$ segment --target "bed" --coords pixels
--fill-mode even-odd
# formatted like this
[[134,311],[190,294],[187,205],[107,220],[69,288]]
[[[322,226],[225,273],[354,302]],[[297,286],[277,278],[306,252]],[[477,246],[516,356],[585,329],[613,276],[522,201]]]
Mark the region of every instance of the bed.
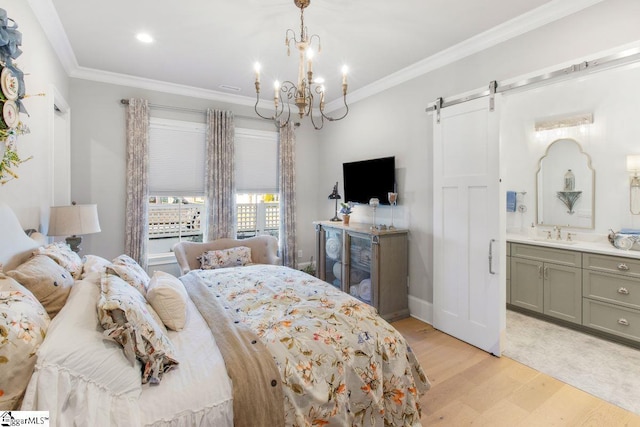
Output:
[[[105,330],[105,280],[120,284],[121,279],[96,256],[85,256],[81,271],[69,287],[65,303],[51,319],[40,323],[41,340],[26,358],[26,382],[19,398],[9,401],[0,395],[0,405],[19,405],[22,410],[50,410],[51,426],[81,425],[225,426],[420,425],[419,397],[429,388],[429,381],[402,337],[370,307],[305,273],[278,265],[273,238],[262,237],[246,242],[232,240],[177,246],[174,251],[184,274],[179,281],[186,295],[182,316],[175,316],[176,309],[168,305],[153,312],[159,322],[171,325],[174,317],[182,319],[181,328],[165,328],[169,348],[154,347],[152,360],[140,356],[134,344],[135,355],[113,336],[124,333],[132,318]],[[10,209],[0,205],[0,259],[5,273],[30,261],[41,246],[25,236]],[[151,312],[156,288],[151,282],[145,298],[138,298]],[[16,292],[6,282],[12,277],[0,275],[0,292]],[[134,342],[150,344],[133,333]],[[210,268],[228,262],[239,265]],[[215,255],[203,262],[203,254]]]

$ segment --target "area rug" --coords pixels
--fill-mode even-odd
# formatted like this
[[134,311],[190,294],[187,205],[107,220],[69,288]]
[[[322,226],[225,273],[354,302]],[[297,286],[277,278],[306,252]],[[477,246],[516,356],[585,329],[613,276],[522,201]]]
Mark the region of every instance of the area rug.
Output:
[[503,355],[611,403],[640,415],[640,350],[635,349],[515,312],[507,309],[506,347]]

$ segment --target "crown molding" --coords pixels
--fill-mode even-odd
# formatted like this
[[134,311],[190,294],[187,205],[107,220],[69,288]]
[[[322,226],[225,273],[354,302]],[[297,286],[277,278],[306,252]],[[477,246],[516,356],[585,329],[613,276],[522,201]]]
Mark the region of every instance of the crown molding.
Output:
[[[349,103],[352,104],[491,47],[597,4],[605,0],[554,0],[546,4],[444,50],[380,79],[349,94]],[[151,90],[242,105],[252,106],[256,103],[254,98],[172,83],[88,68],[79,66],[63,27],[51,0],[28,0],[29,4],[56,52],[69,77]],[[337,99],[326,104],[325,111],[332,112],[344,107],[342,99]],[[267,106],[261,102],[259,106]]]
[[[504,23],[448,48],[387,76],[349,94],[349,103],[352,104],[445,66],[523,34],[602,2],[604,0],[554,0]],[[342,100],[335,100],[326,104],[326,111],[331,112],[344,106]]]
[[[196,98],[205,99],[253,107],[255,103],[255,98],[233,94],[229,94],[212,90],[191,86],[162,81],[106,71],[83,67],[77,67],[69,76],[74,78],[143,89]],[[269,108],[272,104],[267,103],[263,106],[261,101],[259,107]]]
[[67,74],[71,75],[73,71],[79,67],[79,65],[60,19],[51,0],[28,0],[29,5],[42,28],[46,36],[49,40],[61,63]]

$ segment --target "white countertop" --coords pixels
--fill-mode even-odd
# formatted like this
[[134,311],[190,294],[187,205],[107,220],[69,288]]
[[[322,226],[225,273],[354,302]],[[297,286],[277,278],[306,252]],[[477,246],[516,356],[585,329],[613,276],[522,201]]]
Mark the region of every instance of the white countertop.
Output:
[[585,241],[577,239],[573,240],[573,242],[559,241],[553,238],[549,239],[542,235],[533,238],[519,234],[507,233],[507,242],[528,244],[575,251],[595,253],[616,256],[640,259],[640,251],[636,250],[627,250],[618,249],[610,244],[606,236],[598,240],[592,241]]

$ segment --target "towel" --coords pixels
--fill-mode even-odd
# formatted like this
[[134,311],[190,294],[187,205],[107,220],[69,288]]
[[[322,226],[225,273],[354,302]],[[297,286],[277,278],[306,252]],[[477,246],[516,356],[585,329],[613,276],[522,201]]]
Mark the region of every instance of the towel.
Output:
[[516,212],[517,197],[517,193],[514,191],[507,191],[506,194],[506,211],[509,212]]
[[625,234],[640,235],[640,229],[622,228],[619,232],[619,234]]

